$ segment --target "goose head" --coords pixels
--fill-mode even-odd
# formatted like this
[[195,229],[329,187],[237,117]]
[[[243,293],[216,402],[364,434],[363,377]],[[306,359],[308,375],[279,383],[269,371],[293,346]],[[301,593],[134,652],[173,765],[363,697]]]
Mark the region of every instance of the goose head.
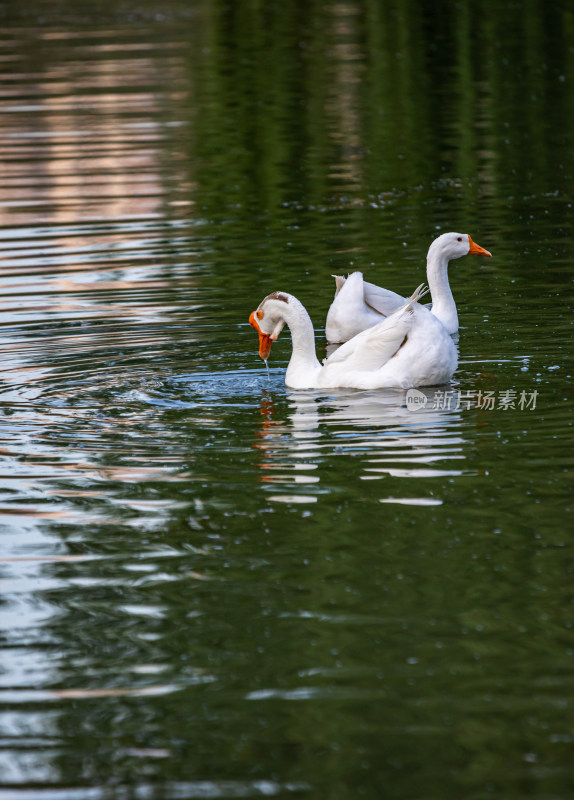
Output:
[[481,255],[490,257],[491,253],[473,241],[471,235],[453,232],[443,234],[434,240],[429,249],[429,258],[433,259],[438,257],[441,261],[444,260],[448,261],[456,259],[469,254]]
[[259,333],[259,356],[266,361],[270,353],[272,343],[277,339],[286,322],[285,318],[291,297],[283,292],[273,292],[262,301],[256,310],[252,312],[249,318],[250,325]]

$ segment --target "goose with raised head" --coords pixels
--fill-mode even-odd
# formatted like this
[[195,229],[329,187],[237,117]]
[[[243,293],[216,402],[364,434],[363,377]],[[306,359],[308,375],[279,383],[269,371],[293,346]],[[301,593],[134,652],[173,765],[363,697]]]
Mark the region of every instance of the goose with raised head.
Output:
[[[282,292],[275,292],[267,296],[250,316],[250,324],[259,332],[259,354],[266,362],[273,344],[286,324],[290,328],[292,340],[292,354],[286,371],[285,384],[292,389],[315,388],[344,388],[373,389],[397,387],[402,388],[442,384],[450,379],[457,365],[457,350],[453,341],[437,318],[418,301],[427,290],[421,287],[394,312],[377,324],[360,333],[340,347],[321,364],[316,355],[314,331],[310,317],[302,303],[293,295]],[[362,274],[357,272],[348,277],[347,283],[362,291]]]
[[[399,294],[367,282],[362,281],[362,287],[339,276],[334,276],[336,283],[335,297],[327,315],[325,331],[328,343],[346,342],[358,333],[378,323],[403,305],[407,299]],[[458,331],[458,318],[456,306],[448,279],[448,265],[450,261],[469,254],[491,256],[490,252],[475,243],[468,234],[450,233],[443,234],[433,241],[427,254],[427,280],[432,302],[431,311],[450,335]]]

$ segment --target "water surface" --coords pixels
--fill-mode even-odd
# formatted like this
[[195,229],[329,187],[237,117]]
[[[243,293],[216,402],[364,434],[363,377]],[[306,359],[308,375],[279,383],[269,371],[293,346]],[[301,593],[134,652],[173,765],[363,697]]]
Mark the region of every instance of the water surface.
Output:
[[[572,210],[574,182],[572,13],[567,4],[456,5],[418,10],[409,3],[336,2],[265,7],[247,3],[109,2],[70,7],[35,2],[2,10],[0,142],[0,345],[0,578],[2,583],[0,681],[0,799],[66,800],[287,796],[322,798],[569,797],[572,793],[573,554],[569,522],[572,508]],[[451,280],[461,316],[460,366],[450,385],[425,390],[425,407],[413,411],[405,391],[292,392],[283,386],[290,345],[287,331],[274,346],[267,375],[247,316],[270,290],[290,291],[304,302],[316,323],[318,354],[324,354],[323,324],[337,274],[360,268],[368,278],[406,294],[423,281],[425,253],[434,235],[463,230],[494,254],[492,261],[470,257],[451,265]]]

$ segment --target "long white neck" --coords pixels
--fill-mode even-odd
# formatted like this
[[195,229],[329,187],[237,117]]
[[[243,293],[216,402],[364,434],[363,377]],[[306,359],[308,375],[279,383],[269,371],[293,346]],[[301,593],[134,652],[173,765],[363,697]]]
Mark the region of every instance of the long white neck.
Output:
[[316,356],[315,341],[313,326],[309,315],[302,303],[290,294],[288,304],[281,304],[283,316],[291,332],[292,342],[292,355],[287,369],[285,381],[287,386],[294,388],[309,388],[315,385],[317,372],[322,368]]
[[427,257],[427,279],[432,299],[432,312],[441,322],[449,334],[457,333],[458,328],[458,317],[455,303],[448,279],[448,268],[449,260],[441,250],[431,245]]

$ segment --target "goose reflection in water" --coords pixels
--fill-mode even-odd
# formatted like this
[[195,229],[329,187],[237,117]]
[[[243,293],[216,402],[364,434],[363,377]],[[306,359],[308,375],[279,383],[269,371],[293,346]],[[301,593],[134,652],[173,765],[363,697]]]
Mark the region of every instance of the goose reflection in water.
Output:
[[[269,495],[270,500],[292,503],[316,503],[321,496],[332,491],[334,459],[346,458],[354,460],[344,467],[349,480],[379,480],[384,478],[413,479],[454,477],[468,473],[451,467],[451,462],[464,460],[465,440],[461,434],[462,413],[454,397],[437,408],[436,398],[439,391],[446,395],[445,387],[431,387],[425,390],[415,390],[420,396],[416,412],[407,401],[407,392],[401,390],[381,392],[341,392],[327,395],[313,391],[298,391],[287,395],[289,410],[285,417],[275,406],[271,394],[265,394],[261,401],[262,426],[258,433],[255,445],[265,456],[259,464],[263,482],[273,484],[273,489],[284,488],[289,493]],[[409,502],[413,504],[437,504],[441,499],[426,497],[411,497],[413,489],[409,488],[409,497],[382,498],[382,502]],[[426,485],[409,483],[415,490],[428,495]],[[405,483],[400,483],[401,492],[406,488]]]

